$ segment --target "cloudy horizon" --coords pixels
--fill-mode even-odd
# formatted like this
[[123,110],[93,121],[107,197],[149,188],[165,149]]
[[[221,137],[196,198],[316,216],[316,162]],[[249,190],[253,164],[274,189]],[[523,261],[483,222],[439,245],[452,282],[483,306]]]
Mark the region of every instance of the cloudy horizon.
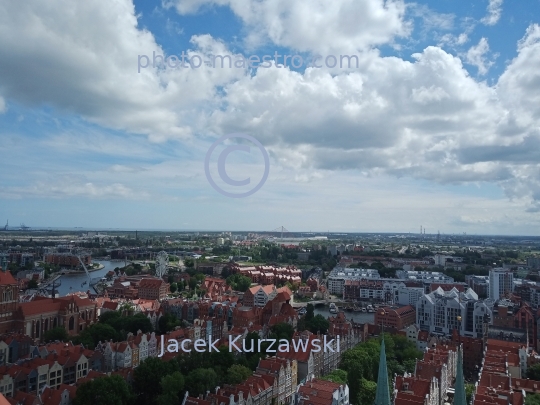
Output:
[[[97,0],[89,3],[63,0],[13,2],[0,0],[0,220],[34,227],[160,229],[272,230],[282,225],[291,231],[370,232],[417,232],[421,224],[428,233],[536,235],[540,220],[540,81],[540,2],[524,7],[515,0],[487,0],[464,5],[449,1],[351,0],[293,2],[282,0]],[[216,139],[229,134],[246,134],[258,140],[269,154],[269,177],[258,192],[245,198],[224,197],[210,185],[205,174],[205,156]],[[156,67],[138,69],[138,56],[155,54],[162,55],[292,55],[302,55],[304,62],[318,55],[358,55],[359,67],[291,66],[179,69]],[[252,178],[255,183],[264,174],[263,159],[256,154],[233,152],[227,160],[227,171],[232,179]]]

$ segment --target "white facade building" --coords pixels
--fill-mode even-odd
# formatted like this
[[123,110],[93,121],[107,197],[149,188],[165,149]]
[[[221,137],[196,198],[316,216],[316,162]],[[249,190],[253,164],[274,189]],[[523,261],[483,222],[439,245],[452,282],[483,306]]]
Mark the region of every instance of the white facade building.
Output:
[[335,294],[339,295],[343,294],[343,287],[346,280],[350,280],[375,279],[380,279],[380,276],[377,270],[373,269],[348,268],[340,267],[335,267],[331,272],[328,277],[328,290],[330,294]]
[[396,273],[396,277],[403,280],[411,280],[422,281],[425,283],[453,283],[454,279],[440,272],[415,271],[398,270]]
[[400,305],[411,305],[414,307],[416,307],[417,302],[421,299],[424,294],[424,287],[411,287],[401,286],[397,291],[397,299],[396,303]]
[[[490,300],[480,301],[477,294],[470,288],[465,292],[461,293],[455,288],[449,291],[444,291],[441,287],[429,294],[424,294],[418,302],[416,306],[417,316],[417,323],[421,330],[425,330],[431,333],[441,335],[451,335],[454,329],[459,330],[461,335],[473,337],[477,338],[483,336],[483,326],[486,315],[493,319],[492,313],[494,301]],[[457,318],[461,316],[461,321]]]
[[489,271],[489,298],[495,301],[503,297],[507,294],[513,292],[514,288],[513,281],[513,274],[511,271],[501,268],[496,268]]

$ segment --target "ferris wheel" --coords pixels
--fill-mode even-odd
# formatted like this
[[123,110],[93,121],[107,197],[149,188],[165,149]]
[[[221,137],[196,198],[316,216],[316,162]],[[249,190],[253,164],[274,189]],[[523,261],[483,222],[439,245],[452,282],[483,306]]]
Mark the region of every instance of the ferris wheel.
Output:
[[155,261],[156,275],[156,276],[161,278],[167,274],[168,273],[168,269],[169,259],[168,254],[164,251],[162,251],[157,254]]

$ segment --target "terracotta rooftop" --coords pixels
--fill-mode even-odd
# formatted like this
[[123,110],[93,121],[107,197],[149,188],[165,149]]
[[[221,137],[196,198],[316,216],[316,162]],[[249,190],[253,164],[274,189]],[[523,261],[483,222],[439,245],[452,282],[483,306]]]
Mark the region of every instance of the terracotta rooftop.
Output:
[[159,287],[166,282],[163,281],[163,280],[155,278],[144,278],[146,279],[142,279],[139,285],[140,288],[146,288]]
[[0,285],[17,285],[17,281],[15,279],[9,271],[0,271]]

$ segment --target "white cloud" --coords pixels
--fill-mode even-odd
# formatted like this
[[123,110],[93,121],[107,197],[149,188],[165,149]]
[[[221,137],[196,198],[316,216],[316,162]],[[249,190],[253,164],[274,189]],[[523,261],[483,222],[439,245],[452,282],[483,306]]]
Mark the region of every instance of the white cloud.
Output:
[[[192,126],[196,125],[200,111],[211,106],[216,94],[216,86],[222,85],[245,73],[239,69],[172,69],[165,71],[152,68],[143,69],[138,73],[137,64],[139,55],[163,55],[163,51],[150,32],[139,27],[132,0],[99,0],[91,2],[73,2],[69,0],[57,0],[45,3],[38,0],[31,0],[21,4],[0,0],[0,7],[0,69],[0,86],[4,96],[33,107],[51,103],[65,111],[81,115],[86,119],[104,126],[147,135],[156,141],[172,138],[187,139],[192,133]],[[205,50],[221,51],[225,46],[207,36],[193,38],[194,47],[205,45]]]
[[485,75],[493,64],[492,61],[487,60],[486,55],[489,51],[489,46],[487,38],[482,38],[477,45],[471,47],[467,52],[465,56],[467,63],[477,67],[479,75]]
[[125,199],[134,200],[144,198],[148,198],[148,194],[144,191],[139,193],[124,185],[119,183],[107,184],[95,184],[91,182],[81,183],[77,182],[72,176],[66,176],[60,179],[49,179],[45,182],[35,182],[27,186],[21,186],[7,187],[0,189],[0,194],[5,198],[15,199],[28,198],[40,198],[44,197],[51,198],[78,198],[109,199]]
[[484,18],[480,19],[483,24],[492,26],[496,24],[499,20],[501,16],[502,12],[502,8],[503,0],[490,0],[487,9],[487,14]]
[[422,18],[423,26],[423,31],[442,30],[449,30],[453,29],[454,25],[455,15],[450,13],[437,13],[431,9],[426,5],[416,3],[412,3],[407,5],[408,10],[410,15]]
[[457,36],[449,33],[444,35],[440,38],[439,45],[440,46],[442,46],[447,45],[452,47],[453,48],[466,44],[469,40],[469,38],[468,33],[465,32],[458,35]]
[[[177,190],[200,190],[205,181],[201,163],[208,135],[236,132],[251,133],[263,142],[273,157],[272,173],[293,193],[301,183],[306,193],[328,186],[327,178],[340,179],[336,173],[353,173],[358,177],[391,176],[426,180],[441,184],[486,182],[497,184],[523,208],[534,210],[540,200],[540,186],[537,182],[540,161],[540,136],[537,130],[540,123],[540,27],[532,25],[518,46],[518,56],[510,62],[495,87],[471,77],[460,59],[433,45],[413,55],[412,61],[380,55],[374,47],[381,43],[391,44],[396,36],[409,34],[410,27],[403,17],[404,4],[400,1],[340,1],[307,5],[283,0],[179,0],[174,3],[179,13],[191,13],[206,5],[228,5],[243,20],[249,30],[249,41],[268,40],[274,44],[312,52],[362,50],[359,69],[308,69],[302,73],[275,67],[250,73],[240,69],[157,70],[149,69],[136,73],[137,54],[162,52],[151,33],[139,28],[130,0],[99,0],[81,3],[63,0],[52,3],[30,0],[21,5],[0,0],[0,73],[3,97],[35,106],[43,103],[71,111],[103,126],[148,135],[151,140],[163,142],[163,148],[148,149],[145,138],[62,131],[47,134],[41,144],[57,153],[71,151],[79,156],[111,156],[124,161],[93,164],[63,191],[59,183],[48,192],[44,177],[20,189],[2,188],[27,195],[57,195],[138,198],[144,186],[151,186],[150,194],[188,199]],[[491,65],[488,41],[484,39],[469,49],[463,60],[476,66],[483,75]],[[192,37],[193,52],[221,54],[229,52],[227,45],[206,34]],[[192,155],[177,161],[170,150],[183,149],[170,139],[180,139]],[[18,156],[22,156],[15,139],[4,134],[0,148],[16,149]],[[51,168],[61,177],[71,170],[67,166]],[[455,43],[466,43],[468,36],[456,37]],[[16,162],[12,162],[9,176],[16,174]],[[40,169],[45,171],[52,163],[41,162]]]
[[194,13],[205,7],[218,6],[228,6],[241,19],[248,29],[246,45],[255,47],[267,41],[277,45],[300,51],[317,52],[328,54],[337,52],[352,53],[378,45],[392,42],[395,37],[406,36],[410,33],[411,25],[404,20],[405,4],[403,0],[337,0],[330,2],[318,0],[303,2],[284,0],[164,0],[165,7],[175,7],[178,12],[183,15]]

